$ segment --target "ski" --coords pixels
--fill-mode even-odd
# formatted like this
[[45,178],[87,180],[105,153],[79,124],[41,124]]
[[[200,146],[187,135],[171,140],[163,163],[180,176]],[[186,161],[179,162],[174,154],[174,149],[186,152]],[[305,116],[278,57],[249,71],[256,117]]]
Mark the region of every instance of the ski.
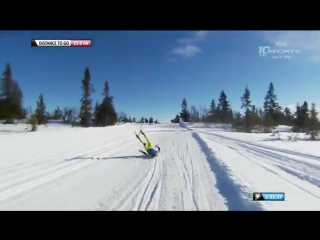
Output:
[[150,158],[154,158],[158,156],[159,155],[154,156],[150,155],[146,152],[142,150],[140,150],[138,151],[144,154],[144,155],[150,157]]
[[143,154],[148,156],[150,155],[142,150],[139,150],[139,152],[143,153]]

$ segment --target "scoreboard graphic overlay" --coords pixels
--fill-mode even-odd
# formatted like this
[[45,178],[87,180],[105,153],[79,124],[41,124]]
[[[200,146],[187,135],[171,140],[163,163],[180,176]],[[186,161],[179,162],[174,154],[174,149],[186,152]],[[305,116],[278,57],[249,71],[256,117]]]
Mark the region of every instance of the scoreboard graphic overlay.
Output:
[[70,40],[66,39],[57,39],[53,40],[47,39],[32,39],[31,42],[31,47],[91,47],[92,45],[92,40],[90,39],[74,39]]
[[285,193],[283,192],[254,192],[253,195],[253,201],[285,201]]

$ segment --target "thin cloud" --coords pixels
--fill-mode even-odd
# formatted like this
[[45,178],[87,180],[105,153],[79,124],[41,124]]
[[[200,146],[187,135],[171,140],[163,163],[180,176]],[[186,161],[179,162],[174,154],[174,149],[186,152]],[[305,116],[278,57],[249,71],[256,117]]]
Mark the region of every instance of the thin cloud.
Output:
[[307,60],[311,62],[320,64],[320,53],[312,56],[307,57]]
[[171,56],[176,56],[187,58],[188,58],[192,57],[202,52],[202,50],[199,45],[200,45],[200,43],[206,40],[209,33],[208,31],[198,31],[190,33],[189,36],[184,37],[186,38],[181,38],[177,40],[177,45],[176,47],[172,49],[171,54],[170,52],[171,57],[170,58],[171,62],[175,60],[175,58]]
[[275,44],[277,42],[285,42],[288,46],[296,48],[301,50],[302,55],[310,62],[316,63],[320,63],[320,31],[264,31],[263,34],[264,38],[271,44]]
[[172,58],[168,58],[167,60],[166,58],[166,63],[172,63],[176,61],[176,59]]
[[177,41],[179,44],[188,45],[193,45],[203,41],[207,39],[206,38],[209,32],[207,31],[197,31],[195,32],[190,34],[190,36],[185,38],[178,39]]
[[202,51],[199,47],[195,46],[188,45],[188,46],[174,48],[172,52],[174,53],[172,54],[174,54],[186,57],[190,57],[195,55],[201,52]]

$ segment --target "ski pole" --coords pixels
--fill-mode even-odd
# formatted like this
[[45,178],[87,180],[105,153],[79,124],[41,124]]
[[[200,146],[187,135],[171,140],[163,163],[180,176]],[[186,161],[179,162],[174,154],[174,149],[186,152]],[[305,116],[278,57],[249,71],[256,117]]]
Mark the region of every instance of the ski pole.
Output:
[[139,133],[139,135],[142,128],[142,120],[141,123]]

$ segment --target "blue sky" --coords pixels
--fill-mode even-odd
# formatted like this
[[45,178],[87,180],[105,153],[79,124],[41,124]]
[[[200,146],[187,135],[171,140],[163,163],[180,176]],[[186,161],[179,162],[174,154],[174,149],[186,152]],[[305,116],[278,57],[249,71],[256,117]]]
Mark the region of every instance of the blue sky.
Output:
[[[182,99],[186,97],[190,106],[209,106],[212,98],[217,99],[221,89],[225,90],[233,108],[240,109],[240,98],[247,83],[251,91],[253,103],[261,107],[270,81],[274,83],[280,104],[284,106],[293,106],[299,101],[313,101],[320,104],[320,32],[300,32],[230,31],[13,31],[1,31],[0,36],[0,65],[4,69],[6,61],[11,64],[14,79],[18,81],[24,93],[24,106],[35,108],[39,94],[43,93],[49,112],[57,106],[79,107],[81,81],[85,67],[89,67],[94,87],[96,91],[93,95],[94,101],[99,100],[104,81],[109,80],[111,93],[114,97],[116,109],[137,118],[153,116],[163,122],[169,121],[180,109]],[[45,47],[31,48],[30,39],[88,39],[92,39],[92,48]],[[274,46],[276,41],[285,42],[287,48],[300,50],[300,53],[293,53],[291,59],[274,59],[270,56],[260,57],[258,52],[259,46]]]

